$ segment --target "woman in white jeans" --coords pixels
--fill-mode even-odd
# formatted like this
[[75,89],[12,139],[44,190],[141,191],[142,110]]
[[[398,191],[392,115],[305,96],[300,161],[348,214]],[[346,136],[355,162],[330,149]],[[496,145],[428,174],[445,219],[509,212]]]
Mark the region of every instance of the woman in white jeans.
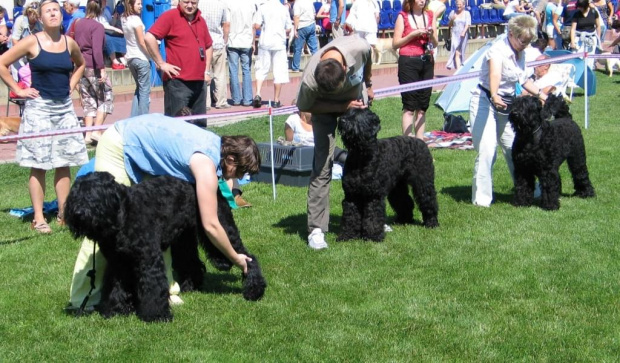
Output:
[[489,207],[493,199],[492,171],[496,158],[497,145],[500,144],[512,177],[513,167],[511,151],[514,138],[514,133],[508,121],[509,108],[513,98],[519,93],[517,89],[525,88],[530,94],[537,95],[544,101],[546,97],[525,73],[525,57],[524,50],[531,42],[536,40],[537,24],[535,18],[525,15],[512,18],[508,24],[508,34],[499,38],[491,47],[484,57],[478,87],[473,90],[470,105],[470,118],[473,142],[477,155],[475,161],[472,185],[472,201],[474,205]]

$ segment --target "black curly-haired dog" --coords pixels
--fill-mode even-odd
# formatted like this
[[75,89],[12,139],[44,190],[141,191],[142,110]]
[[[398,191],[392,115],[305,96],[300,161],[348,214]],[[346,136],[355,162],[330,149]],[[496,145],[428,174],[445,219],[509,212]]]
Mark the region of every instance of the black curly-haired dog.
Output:
[[566,160],[573,179],[575,191],[574,195],[582,198],[595,197],[595,191],[590,181],[586,161],[586,153],[583,137],[579,126],[573,121],[568,106],[562,97],[550,95],[543,106],[540,100],[533,96],[526,96],[517,98],[509,115],[509,119],[515,132],[515,137],[512,149],[512,158],[514,163],[515,193],[513,204],[517,206],[530,206],[533,201],[535,185],[535,177],[539,179],[541,191],[541,207],[546,210],[557,210],[560,206],[561,180],[559,172],[560,165]]
[[385,203],[386,196],[396,215],[396,223],[413,223],[414,201],[408,192],[411,185],[415,200],[422,214],[423,226],[431,228],[438,227],[438,206],[434,181],[434,169],[433,160],[427,145],[421,140],[406,136],[400,136],[383,139],[376,139],[380,128],[380,118],[369,109],[349,109],[339,120],[338,129],[348,153],[343,172],[342,183],[345,196],[342,203],[343,213],[340,232],[337,238],[340,241],[352,239],[366,239],[376,241],[383,241],[385,235],[384,228],[386,218]]
[[[198,255],[198,242],[202,246],[213,265],[220,270],[231,270],[232,264],[209,240],[202,226],[198,209],[195,188],[192,184],[169,176],[156,177],[130,187],[119,184],[109,172],[94,172],[76,180],[67,199],[64,214],[65,221],[74,237],[86,237],[96,242],[107,261],[102,288],[102,298],[98,309],[103,316],[127,315],[135,311],[139,318],[145,321],[171,321],[172,315],[169,304],[169,288],[162,251],[171,248],[173,270],[183,292],[200,288],[207,270]],[[263,295],[267,285],[255,256],[250,255],[243,245],[229,205],[218,190],[218,217],[236,251],[252,258],[248,265],[248,272],[243,278],[243,297],[248,300],[259,300]]]

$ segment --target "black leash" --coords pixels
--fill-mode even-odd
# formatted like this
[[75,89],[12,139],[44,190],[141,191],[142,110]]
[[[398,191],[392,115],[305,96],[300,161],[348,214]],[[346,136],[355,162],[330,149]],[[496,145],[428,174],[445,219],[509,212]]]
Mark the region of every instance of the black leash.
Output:
[[88,271],[87,276],[90,277],[90,285],[91,287],[86,297],[85,297],[78,310],[76,316],[81,316],[84,314],[84,310],[93,290],[95,289],[95,278],[96,274],[95,263],[96,243],[97,242],[93,241],[93,254],[92,258],[93,260],[93,264],[92,269]]

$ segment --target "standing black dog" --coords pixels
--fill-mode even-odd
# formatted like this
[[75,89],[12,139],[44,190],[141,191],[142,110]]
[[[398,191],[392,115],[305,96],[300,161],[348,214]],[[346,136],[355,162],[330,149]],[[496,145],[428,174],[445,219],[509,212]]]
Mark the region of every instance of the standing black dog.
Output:
[[[203,283],[206,269],[198,254],[198,241],[206,251],[210,261],[220,270],[229,270],[233,265],[209,240],[202,226],[198,209],[195,188],[192,184],[173,177],[165,176],[153,178],[129,187],[116,183],[113,176],[106,172],[95,172],[76,180],[67,198],[65,210],[65,221],[74,237],[87,237],[97,243],[107,262],[102,289],[102,299],[98,309],[104,317],[129,314],[135,311],[139,318],[145,321],[171,321],[172,315],[169,304],[169,288],[162,251],[171,248],[173,269],[183,292],[198,289]],[[242,243],[228,203],[218,190],[218,217],[227,234],[235,251],[248,255],[253,260],[248,263],[248,273],[244,276],[243,295],[246,300],[258,300],[263,296],[266,284],[256,257],[249,254]]]
[[536,176],[539,180],[541,191],[541,207],[546,210],[557,210],[560,206],[561,180],[559,172],[560,165],[566,160],[573,179],[575,191],[574,195],[582,198],[595,197],[595,191],[590,181],[586,161],[586,152],[583,138],[580,128],[572,119],[568,106],[563,98],[550,95],[547,99],[544,107],[538,97],[528,96],[517,98],[509,115],[509,119],[515,132],[515,137],[512,149],[512,156],[514,164],[515,186],[515,195],[513,203],[516,206],[530,206],[533,201]]
[[413,189],[413,194],[421,212],[424,226],[431,228],[438,227],[438,206],[434,181],[434,169],[432,156],[426,144],[421,140],[406,136],[401,136],[384,139],[376,139],[380,128],[380,118],[368,109],[349,109],[339,120],[338,129],[348,153],[344,168],[342,181],[345,197],[342,203],[343,213],[341,228],[338,240],[363,239],[382,241],[385,235],[384,228],[386,218],[385,203],[386,196],[396,215],[396,223],[413,223],[414,202],[409,193],[409,185]]

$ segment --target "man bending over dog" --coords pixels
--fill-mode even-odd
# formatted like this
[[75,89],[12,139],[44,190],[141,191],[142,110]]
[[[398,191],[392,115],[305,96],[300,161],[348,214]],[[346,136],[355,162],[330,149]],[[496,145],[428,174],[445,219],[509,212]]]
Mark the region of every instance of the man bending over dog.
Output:
[[338,118],[349,108],[365,108],[374,97],[371,78],[372,59],[370,46],[365,39],[346,36],[335,39],[312,56],[303,74],[296,105],[300,111],[312,113],[312,120],[315,146],[313,168],[310,179],[307,208],[309,237],[308,244],[311,249],[323,249],[328,247],[323,234],[328,231],[329,217],[329,192],[335,144],[335,132]]
[[[209,239],[226,257],[246,274],[249,257],[235,252],[226,233],[218,219],[217,204],[218,179],[222,177],[226,180],[242,177],[246,172],[252,174],[257,173],[260,165],[260,155],[257,146],[253,140],[246,136],[220,136],[182,120],[158,114],[147,114],[120,121],[105,131],[99,141],[96,153],[95,171],[106,171],[113,175],[118,183],[128,185],[141,182],[145,177],[169,175],[191,183],[195,183],[199,210],[203,227]],[[75,266],[70,294],[70,305],[66,311],[77,311],[88,296],[85,307],[91,310],[100,302],[102,283],[106,262],[104,257],[91,240],[84,239]],[[178,295],[180,288],[172,279],[170,248],[164,254],[167,278],[170,283],[170,302],[175,305],[184,303]],[[88,272],[93,264],[93,257],[96,265],[95,288],[91,291],[91,283]]]

